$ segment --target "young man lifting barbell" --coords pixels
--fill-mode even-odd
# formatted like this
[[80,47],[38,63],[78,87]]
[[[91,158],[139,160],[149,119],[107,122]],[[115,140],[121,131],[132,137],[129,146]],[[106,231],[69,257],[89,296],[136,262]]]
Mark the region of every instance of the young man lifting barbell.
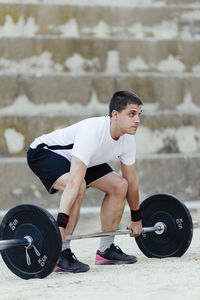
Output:
[[[141,212],[139,206],[139,190],[135,167],[135,162],[136,148],[134,136],[140,123],[140,115],[142,111],[142,101],[133,93],[126,91],[119,91],[112,96],[109,106],[109,115],[100,117],[95,117],[86,119],[65,128],[56,130],[48,134],[43,135],[35,139],[28,150],[27,157],[28,164],[32,170],[40,179],[50,194],[61,191],[62,193],[57,221],[62,237],[63,247],[57,267],[55,271],[74,272],[84,272],[89,270],[89,265],[80,262],[71,251],[70,246],[70,241],[66,241],[66,235],[71,235],[75,228],[79,218],[81,203],[86,191],[86,187],[96,188],[104,192],[105,196],[102,203],[100,215],[102,232],[116,231],[120,223],[124,209],[126,198],[131,211],[131,221],[128,228],[132,230],[131,236],[136,236],[140,235],[142,231]],[[135,256],[125,254],[119,247],[114,245],[114,236],[101,237],[99,248],[96,254],[96,264],[101,265],[135,263],[137,260]],[[108,162],[118,157],[121,164],[121,176],[114,171],[109,165]]]

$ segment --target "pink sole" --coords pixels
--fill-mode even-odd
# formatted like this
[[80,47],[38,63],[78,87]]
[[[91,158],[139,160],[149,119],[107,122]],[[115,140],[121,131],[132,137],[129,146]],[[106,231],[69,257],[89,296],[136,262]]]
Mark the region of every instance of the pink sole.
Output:
[[106,263],[110,262],[110,260],[102,258],[101,256],[97,255],[96,254],[96,259],[95,264],[97,265],[108,264]]
[[54,272],[59,272],[61,270],[57,265],[54,270]]

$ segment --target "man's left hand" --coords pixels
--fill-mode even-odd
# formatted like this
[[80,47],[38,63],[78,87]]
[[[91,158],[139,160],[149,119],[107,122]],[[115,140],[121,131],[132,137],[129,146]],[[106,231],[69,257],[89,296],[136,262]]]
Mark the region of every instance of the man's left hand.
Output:
[[136,222],[131,221],[128,227],[128,229],[132,230],[132,233],[130,235],[131,237],[135,237],[139,236],[142,232],[142,222],[141,220],[139,221],[134,221]]

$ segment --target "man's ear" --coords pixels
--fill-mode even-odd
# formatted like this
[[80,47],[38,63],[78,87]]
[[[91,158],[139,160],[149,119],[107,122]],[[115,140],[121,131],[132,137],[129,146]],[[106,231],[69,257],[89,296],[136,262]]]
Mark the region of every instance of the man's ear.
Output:
[[118,113],[119,115],[118,111],[114,110],[112,112],[112,118],[116,120],[118,117]]

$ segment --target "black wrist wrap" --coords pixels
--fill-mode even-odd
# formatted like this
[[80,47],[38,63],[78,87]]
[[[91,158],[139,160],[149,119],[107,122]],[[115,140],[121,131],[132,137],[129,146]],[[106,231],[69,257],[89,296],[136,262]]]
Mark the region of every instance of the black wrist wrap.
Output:
[[57,220],[58,226],[61,227],[66,228],[67,225],[69,221],[69,215],[67,215],[63,213],[58,213]]
[[135,222],[141,220],[142,220],[143,216],[143,211],[142,213],[141,209],[137,209],[139,210],[131,210],[131,221]]

